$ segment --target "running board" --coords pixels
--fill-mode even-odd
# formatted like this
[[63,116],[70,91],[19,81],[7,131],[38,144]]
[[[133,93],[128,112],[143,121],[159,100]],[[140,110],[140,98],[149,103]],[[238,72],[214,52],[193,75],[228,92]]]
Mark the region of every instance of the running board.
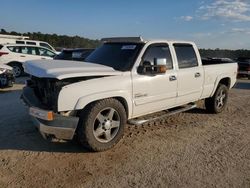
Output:
[[183,112],[193,109],[197,107],[197,105],[193,103],[189,104],[181,108],[176,110],[172,110],[172,111],[170,110],[167,114],[161,115],[160,116],[147,119],[139,120],[134,119],[128,120],[128,123],[132,125],[142,125],[142,124],[157,120],[163,118],[173,115]]

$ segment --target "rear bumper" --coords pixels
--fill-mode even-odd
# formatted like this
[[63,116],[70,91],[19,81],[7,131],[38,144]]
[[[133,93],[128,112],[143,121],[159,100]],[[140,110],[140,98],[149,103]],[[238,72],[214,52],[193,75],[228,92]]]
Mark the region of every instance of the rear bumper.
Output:
[[[54,137],[58,139],[68,140],[72,140],[74,136],[78,123],[79,119],[78,117],[67,116],[63,116],[56,113],[53,113],[53,120],[47,120],[41,119],[31,115],[33,121],[35,125],[39,130],[42,135],[45,139],[50,137]],[[28,87],[25,87],[21,96],[21,98],[25,104],[29,107],[34,107],[45,112],[50,112],[52,111],[44,110],[45,108],[41,105],[39,101],[35,95],[33,89]]]

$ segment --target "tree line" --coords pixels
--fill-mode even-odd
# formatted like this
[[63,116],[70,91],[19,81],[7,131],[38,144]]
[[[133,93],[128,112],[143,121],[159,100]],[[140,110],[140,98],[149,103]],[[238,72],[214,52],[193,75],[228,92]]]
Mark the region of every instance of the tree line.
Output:
[[44,34],[40,32],[33,32],[21,33],[13,31],[9,32],[8,33],[5,29],[1,29],[0,32],[0,34],[13,35],[19,35],[28,36],[30,40],[36,40],[43,41],[47,42],[57,49],[68,48],[95,48],[100,45],[100,41],[98,40],[93,40],[86,38],[78,36],[56,35],[58,34]]
[[[4,29],[0,29],[0,34],[15,35],[19,35],[28,36],[30,40],[35,40],[46,41],[57,49],[68,48],[94,48],[98,47],[101,43],[100,40],[94,40],[78,36],[79,35],[73,36],[62,35],[52,34],[44,34],[40,32],[33,32],[21,33],[13,31],[8,32]],[[204,57],[209,57],[228,58],[235,59],[239,57],[250,57],[250,50],[242,49],[236,50],[220,49],[216,48],[218,49],[200,49],[201,56]]]
[[250,50],[242,49],[236,50],[220,49],[199,49],[200,53],[202,57],[210,57],[227,58],[236,59],[240,57],[246,57],[250,58]]

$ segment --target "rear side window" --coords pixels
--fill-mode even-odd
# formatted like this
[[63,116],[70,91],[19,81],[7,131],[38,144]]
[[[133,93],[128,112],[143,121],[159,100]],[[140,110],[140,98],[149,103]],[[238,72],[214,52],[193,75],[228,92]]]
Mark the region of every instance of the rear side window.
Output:
[[25,42],[23,41],[16,41],[16,44],[25,44]]
[[175,49],[178,62],[178,65],[180,69],[193,67],[198,66],[198,62],[196,54],[192,45],[188,44],[174,44],[174,47]]
[[20,48],[16,46],[7,46],[8,49],[12,52],[19,53]]
[[144,55],[143,60],[144,61],[148,62],[152,65],[154,65],[154,62],[156,58],[161,59],[166,59],[166,65],[168,69],[172,69],[173,67],[172,59],[171,54],[169,48],[167,44],[153,44],[148,47]]
[[26,42],[27,45],[36,45],[36,43],[34,42]]
[[40,43],[40,46],[53,50],[47,43]]

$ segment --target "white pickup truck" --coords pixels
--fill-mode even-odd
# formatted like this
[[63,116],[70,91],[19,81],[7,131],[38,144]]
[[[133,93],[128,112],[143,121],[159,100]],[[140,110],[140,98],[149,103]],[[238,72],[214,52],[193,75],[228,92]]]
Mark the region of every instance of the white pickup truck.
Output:
[[95,151],[102,151],[111,148],[122,138],[126,123],[141,124],[156,118],[141,120],[141,116],[168,109],[170,114],[184,111],[195,107],[195,102],[204,98],[207,110],[214,113],[222,112],[227,102],[228,96],[228,90],[232,88],[236,82],[237,68],[237,63],[230,63],[203,65],[197,48],[194,43],[185,41],[151,40],[146,41],[139,37],[122,38],[109,38],[103,39],[103,45],[97,49],[83,62],[79,62],[55,60],[41,60],[29,62],[25,65],[25,71],[32,76],[23,90],[22,98],[29,107],[29,113],[34,119],[40,131],[45,138],[53,138],[69,140],[76,136],[81,144]]

